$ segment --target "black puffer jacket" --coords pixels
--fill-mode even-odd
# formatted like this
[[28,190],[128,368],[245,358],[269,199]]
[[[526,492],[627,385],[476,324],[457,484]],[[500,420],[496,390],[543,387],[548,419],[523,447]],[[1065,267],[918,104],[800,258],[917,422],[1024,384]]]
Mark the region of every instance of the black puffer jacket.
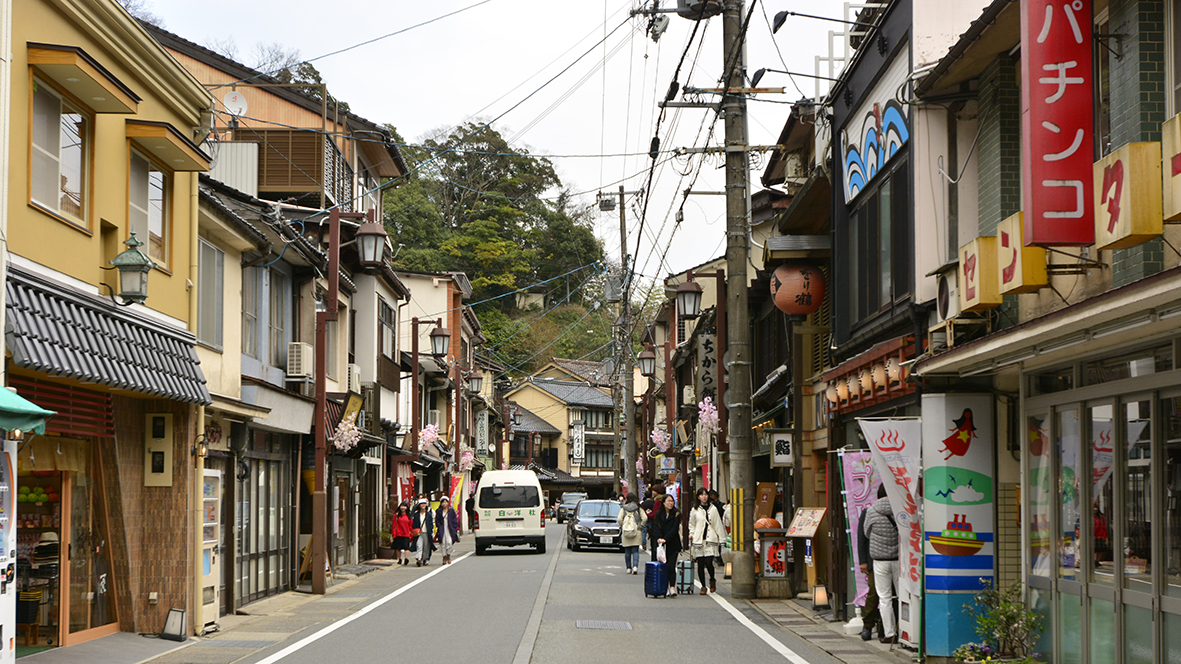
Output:
[[658,510],[654,519],[651,523],[649,537],[650,542],[655,542],[661,539],[665,540],[666,554],[671,556],[682,551],[680,513],[674,508],[670,513],[663,510]]

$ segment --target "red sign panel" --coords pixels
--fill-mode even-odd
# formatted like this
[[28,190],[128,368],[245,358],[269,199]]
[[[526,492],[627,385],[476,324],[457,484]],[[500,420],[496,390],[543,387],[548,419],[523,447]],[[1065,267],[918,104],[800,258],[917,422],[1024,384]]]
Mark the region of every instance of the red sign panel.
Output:
[[1025,244],[1047,246],[1090,246],[1094,241],[1093,152],[1092,39],[1092,0],[1021,0],[1022,134],[1022,168]]

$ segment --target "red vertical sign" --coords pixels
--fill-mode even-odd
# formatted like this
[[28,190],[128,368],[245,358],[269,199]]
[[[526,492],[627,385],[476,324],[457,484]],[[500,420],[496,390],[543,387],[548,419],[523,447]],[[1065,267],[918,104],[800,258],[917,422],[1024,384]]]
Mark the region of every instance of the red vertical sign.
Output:
[[1092,27],[1092,0],[1021,0],[1022,136],[1022,174],[1025,244],[1049,246],[1088,246],[1094,243],[1093,156]]

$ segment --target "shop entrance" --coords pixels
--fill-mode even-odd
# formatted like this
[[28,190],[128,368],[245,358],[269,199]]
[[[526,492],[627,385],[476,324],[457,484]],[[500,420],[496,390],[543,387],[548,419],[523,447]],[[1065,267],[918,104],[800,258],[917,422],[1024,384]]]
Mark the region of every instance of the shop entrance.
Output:
[[18,457],[17,510],[18,605],[17,620],[22,632],[21,645],[71,645],[118,631],[110,556],[110,546],[100,468],[90,453],[92,442],[67,438],[38,437],[24,445]]

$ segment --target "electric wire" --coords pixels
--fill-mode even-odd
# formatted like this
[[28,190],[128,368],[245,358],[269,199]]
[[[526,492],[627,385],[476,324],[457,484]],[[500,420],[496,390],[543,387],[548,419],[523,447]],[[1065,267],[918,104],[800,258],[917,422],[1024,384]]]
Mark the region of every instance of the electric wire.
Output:
[[594,268],[601,273],[600,265],[597,261],[593,263],[581,266],[563,274],[492,297],[472,303],[464,304],[459,307],[455,307],[438,312],[429,314],[424,314],[400,321],[402,323],[407,323],[411,322],[412,318],[432,318],[456,311],[466,307],[470,308],[504,298],[551,282],[565,277],[585,269]]

